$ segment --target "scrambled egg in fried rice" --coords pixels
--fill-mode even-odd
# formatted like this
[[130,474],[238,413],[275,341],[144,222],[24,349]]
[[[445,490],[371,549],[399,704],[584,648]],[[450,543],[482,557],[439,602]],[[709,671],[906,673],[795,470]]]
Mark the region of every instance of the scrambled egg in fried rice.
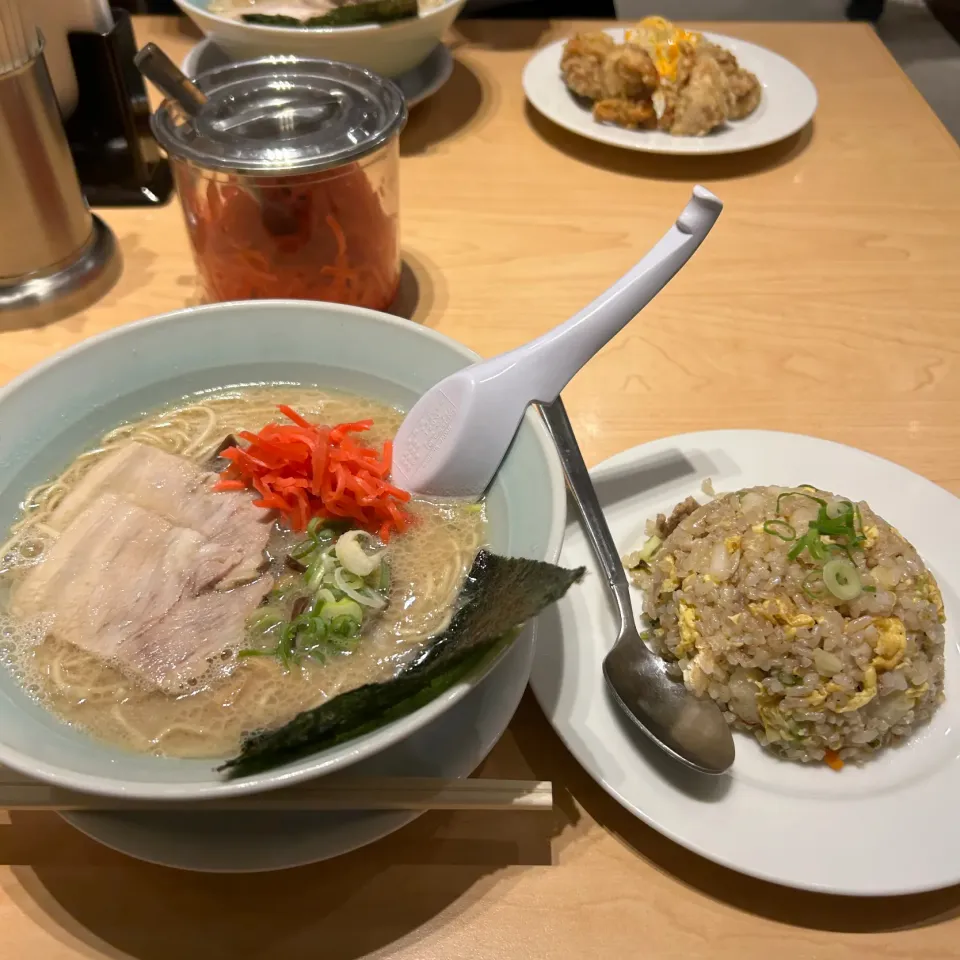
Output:
[[691,497],[678,506],[669,519],[661,516],[648,524],[648,542],[623,560],[635,584],[644,591],[644,611],[653,623],[649,641],[691,691],[714,698],[733,727],[748,732],[783,758],[805,762],[826,762],[837,770],[847,761],[861,763],[878,750],[901,739],[930,718],[943,698],[945,609],[937,583],[910,542],[866,505],[811,487],[754,487],[719,496],[702,506]]

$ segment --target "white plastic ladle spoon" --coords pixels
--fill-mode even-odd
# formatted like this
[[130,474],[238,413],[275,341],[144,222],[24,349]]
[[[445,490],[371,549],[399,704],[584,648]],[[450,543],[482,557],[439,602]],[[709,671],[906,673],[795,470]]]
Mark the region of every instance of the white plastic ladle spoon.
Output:
[[433,496],[479,498],[490,484],[508,450],[529,403],[551,403],[581,367],[617,333],[675,276],[703,241],[722,211],[722,201],[699,185],[673,226],[641,261],[598,298],[561,325],[525,345],[491,359],[471,365],[439,382],[416,402],[401,425],[394,442],[392,481],[410,492]]

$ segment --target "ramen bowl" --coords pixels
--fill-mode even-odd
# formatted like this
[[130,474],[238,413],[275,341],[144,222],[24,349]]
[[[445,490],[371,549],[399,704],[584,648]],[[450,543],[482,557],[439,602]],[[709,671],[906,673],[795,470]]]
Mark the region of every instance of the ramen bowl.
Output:
[[247,23],[210,11],[210,0],[175,0],[180,9],[209,37],[235,60],[255,59],[271,55],[290,55],[334,60],[362,66],[388,77],[395,77],[419,65],[441,41],[463,7],[465,0],[441,0],[432,5],[421,2],[420,16],[389,22],[337,27],[288,27]]
[[[434,331],[385,314],[343,305],[276,300],[218,304],[181,310],[108,331],[51,357],[0,391],[0,521],[9,529],[28,490],[56,475],[111,428],[188,396],[241,384],[298,384],[358,394],[403,409],[436,382],[477,359],[469,349]],[[231,780],[216,771],[216,759],[177,759],[134,753],[98,740],[64,722],[30,697],[8,670],[0,666],[0,762],[51,784],[96,794],[158,800],[185,800],[247,793],[278,787],[331,772],[371,757],[432,724],[445,722],[443,715],[478,685],[506,683],[505,670],[529,672],[531,633],[526,630],[508,651],[414,712],[372,732],[275,769]],[[529,412],[486,500],[489,548],[500,554],[553,561],[559,556],[565,515],[564,487],[557,456],[538,418]]]

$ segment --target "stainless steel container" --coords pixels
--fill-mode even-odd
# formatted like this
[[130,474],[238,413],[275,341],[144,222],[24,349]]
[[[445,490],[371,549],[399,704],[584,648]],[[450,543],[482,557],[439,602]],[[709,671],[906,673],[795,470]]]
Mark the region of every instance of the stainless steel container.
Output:
[[0,232],[0,326],[46,323],[81,310],[101,297],[119,277],[120,259],[115,241],[107,226],[90,212],[83,197],[43,55],[42,44],[39,40],[32,56],[23,63],[14,63],[0,73],[0,207],[3,228]]

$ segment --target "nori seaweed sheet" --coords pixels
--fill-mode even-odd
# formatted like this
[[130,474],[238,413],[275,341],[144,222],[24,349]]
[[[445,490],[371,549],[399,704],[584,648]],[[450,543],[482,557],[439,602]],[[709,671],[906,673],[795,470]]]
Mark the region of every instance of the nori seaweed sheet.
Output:
[[393,679],[356,688],[300,714],[279,729],[252,734],[244,742],[240,753],[218,768],[233,777],[251,774],[293,761],[375,729],[422,706],[463,678],[502,642],[512,641],[521,626],[559,598],[583,575],[584,568],[570,570],[540,561],[502,557],[481,549],[477,555],[457,600],[457,610],[446,630],[431,640],[418,657]]

